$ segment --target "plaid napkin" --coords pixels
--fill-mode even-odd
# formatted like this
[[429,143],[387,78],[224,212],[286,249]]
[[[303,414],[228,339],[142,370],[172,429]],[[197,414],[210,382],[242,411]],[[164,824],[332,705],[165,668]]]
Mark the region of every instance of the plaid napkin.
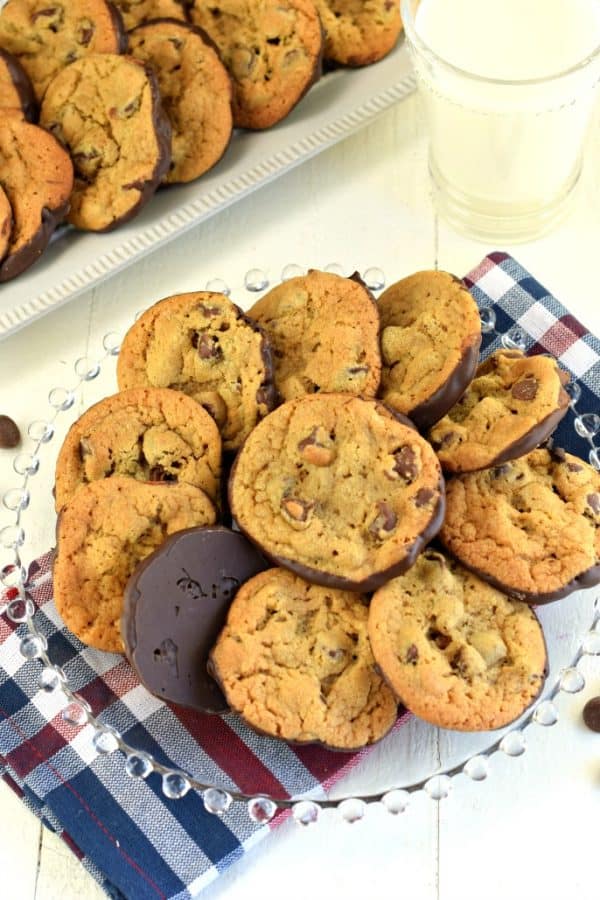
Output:
[[[61,719],[62,698],[36,689],[41,664],[22,658],[17,647],[24,626],[16,627],[5,615],[0,617],[0,774],[47,827],[56,831],[111,897],[180,899],[192,897],[268,834],[284,815],[265,827],[250,821],[244,804],[235,803],[222,818],[206,812],[201,796],[192,790],[181,800],[169,800],[162,794],[159,776],[152,774],[146,782],[127,777],[121,753],[100,757],[93,747],[91,726],[72,726]],[[163,704],[144,689],[124,659],[87,648],[64,629],[52,602],[51,553],[31,564],[32,596],[37,606],[36,625],[47,637],[50,658],[63,668],[72,688],[85,698],[102,721],[118,729],[129,744],[149,753],[164,765],[182,768],[217,784],[250,793],[286,797],[310,793],[316,800],[365,755],[332,753],[316,746],[293,747],[255,735],[234,716],[206,716]],[[465,279],[479,305],[493,308],[496,327],[484,336],[486,353],[500,345],[500,335],[507,333],[530,352],[552,352],[577,379],[581,394],[556,434],[556,444],[588,460],[593,443],[574,429],[574,416],[598,411],[600,391],[600,343],[510,256],[493,252]]]

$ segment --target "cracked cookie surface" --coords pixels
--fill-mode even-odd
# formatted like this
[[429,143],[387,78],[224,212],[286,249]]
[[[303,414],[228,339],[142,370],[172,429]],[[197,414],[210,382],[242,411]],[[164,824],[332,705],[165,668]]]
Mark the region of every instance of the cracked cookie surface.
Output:
[[0,12],[0,45],[17,57],[30,78],[37,100],[41,101],[50,82],[65,67],[88,54],[95,53],[123,53],[126,46],[126,38],[121,18],[111,3],[101,0],[78,0],[74,3],[63,0],[9,0]]
[[143,386],[170,387],[183,392],[205,407],[215,420],[221,432],[224,450],[237,450],[260,419],[272,409],[276,401],[273,380],[270,346],[261,329],[224,295],[211,292],[192,292],[169,297],[155,304],[138,319],[125,336],[118,359],[117,374],[120,390]]
[[439,529],[443,517],[444,491],[439,464],[431,447],[410,425],[399,422],[392,412],[379,403],[342,394],[316,394],[287,402],[264,420],[251,433],[237,457],[229,482],[229,497],[233,516],[241,528],[273,561],[311,581],[343,589],[372,591],[387,579],[409,568],[422,548]]
[[538,449],[524,457],[491,469],[454,478],[447,483],[447,513],[440,537],[445,546],[465,565],[507,593],[529,602],[540,603],[561,598],[577,588],[592,586],[600,581],[600,474],[585,462],[561,450]]
[[240,588],[229,611],[227,622],[211,654],[211,668],[229,703],[252,727],[263,733],[294,742],[319,742],[333,749],[354,750],[379,740],[391,729],[397,717],[397,704],[392,693],[376,670],[367,634],[367,605],[360,595],[312,585],[282,569],[271,569],[254,577]]
[[75,166],[75,183],[68,221],[79,228],[94,231],[107,231],[135,215],[154,193],[169,167],[171,129],[160,103],[156,77],[149,67],[132,57],[97,53],[77,61],[58,74],[49,87],[42,103],[40,122],[68,148]]
[[232,90],[230,78],[217,53],[197,29],[183,23],[160,21],[138,27],[129,35],[129,48],[132,55],[152,65],[157,75],[162,104],[171,124],[172,131],[170,168],[164,179],[166,183],[189,182],[209,170],[219,161],[229,144],[233,127],[231,106]]
[[383,402],[412,419],[419,429],[425,429],[444,416],[460,398],[475,374],[481,340],[480,318],[476,303],[462,282],[449,273],[438,271],[421,271],[401,280],[387,288],[377,301],[381,323],[380,339],[382,356],[382,374],[379,395]]
[[113,5],[120,11],[126,30],[130,31],[141,24],[155,19],[166,18],[178,20],[185,22],[187,18],[185,10],[185,3],[180,0],[113,0]]
[[0,282],[9,280],[19,274],[35,262],[45,249],[56,226],[64,217],[68,209],[73,182],[73,167],[69,156],[54,137],[42,128],[24,121],[20,113],[3,113],[0,131],[0,182],[12,209],[13,225],[4,259],[0,265]]
[[0,46],[0,116],[7,112],[20,114],[29,121],[34,121],[37,110],[32,86],[29,78],[16,57],[4,50]]
[[137,564],[152,552],[171,534],[197,525],[212,525],[216,520],[215,508],[207,496],[199,489],[187,484],[148,484],[125,478],[115,477],[82,486],[59,515],[57,528],[57,554],[54,565],[54,595],[57,609],[68,628],[89,646],[112,652],[123,652],[120,624],[125,586]]
[[525,454],[537,447],[550,436],[568,410],[569,398],[563,386],[570,381],[568,374],[560,369],[554,358],[541,355],[527,357],[518,350],[498,350],[479,366],[474,379],[459,402],[431,430],[429,436],[445,471],[456,473],[474,471],[498,464]]
[[263,327],[272,344],[277,389],[285,400],[320,391],[350,393],[372,398],[377,391],[380,375],[380,357],[378,345],[379,318],[374,300],[366,287],[360,281],[314,270],[307,275],[291,279],[272,289],[249,310],[249,315]]
[[108,477],[123,476],[150,482],[185,482],[202,489],[218,507],[220,496],[221,439],[217,426],[209,414],[193,400],[180,392],[156,388],[138,388],[105,398],[85,412],[71,427],[59,453],[56,468],[55,498],[57,512],[67,503],[80,485]]
[[503,727],[518,718],[536,699],[542,690],[546,674],[547,656],[542,629],[532,609],[523,603],[511,600],[454,561],[445,558],[442,554],[427,550],[421,555],[412,569],[404,575],[391,581],[374,594],[369,611],[369,635],[374,657],[384,676],[404,705],[417,716],[437,726],[464,731],[483,731]]
[[326,34],[324,58],[342,65],[354,67],[366,65],[377,61],[389,53],[395,45],[402,30],[399,3],[395,0],[315,0]]
[[197,0],[190,10],[192,22],[204,30],[216,44],[233,81],[234,100],[233,105],[234,124],[238,127],[260,129],[269,127],[286,116],[320,75],[323,39],[320,20],[315,5],[309,0]]

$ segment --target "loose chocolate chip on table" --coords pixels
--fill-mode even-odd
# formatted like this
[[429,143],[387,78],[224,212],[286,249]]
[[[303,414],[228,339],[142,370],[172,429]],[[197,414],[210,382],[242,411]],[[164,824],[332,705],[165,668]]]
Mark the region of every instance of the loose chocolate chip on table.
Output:
[[0,448],[5,449],[15,448],[20,443],[21,437],[19,429],[15,422],[9,417],[5,415],[0,415]]
[[583,709],[583,721],[590,730],[600,733],[600,696],[591,699],[586,703]]

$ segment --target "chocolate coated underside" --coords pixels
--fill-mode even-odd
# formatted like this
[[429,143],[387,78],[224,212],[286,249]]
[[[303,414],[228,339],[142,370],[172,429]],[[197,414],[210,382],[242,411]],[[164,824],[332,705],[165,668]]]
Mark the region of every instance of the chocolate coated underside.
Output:
[[471,345],[466,348],[455,368],[445,383],[430,397],[407,414],[414,422],[419,431],[425,431],[441,419],[461,398],[473,379],[479,360],[479,354],[481,342],[481,335],[479,334]]
[[22,273],[38,260],[47,246],[54,231],[68,213],[70,206],[69,200],[65,204],[52,211],[44,206],[42,212],[41,223],[39,228],[25,245],[14,253],[10,254],[5,258],[0,266],[0,283],[8,281]]
[[22,110],[26,120],[33,123],[37,120],[38,109],[32,85],[30,80],[27,74],[17,59],[11,54],[0,48],[0,57],[4,62],[7,68],[14,86],[19,96]]

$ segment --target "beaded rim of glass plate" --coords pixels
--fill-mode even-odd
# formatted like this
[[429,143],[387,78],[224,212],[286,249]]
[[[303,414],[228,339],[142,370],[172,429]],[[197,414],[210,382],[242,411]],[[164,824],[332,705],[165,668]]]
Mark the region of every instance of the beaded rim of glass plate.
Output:
[[[267,824],[280,810],[289,810],[297,824],[308,825],[317,820],[322,809],[337,808],[343,820],[352,823],[364,818],[369,804],[380,802],[392,815],[407,810],[412,794],[423,791],[434,801],[440,801],[449,795],[454,777],[461,774],[476,782],[485,781],[489,774],[489,759],[496,753],[519,758],[526,750],[526,731],[533,725],[549,727],[557,723],[559,714],[554,701],[560,693],[577,694],[585,687],[585,679],[577,666],[585,656],[600,656],[600,595],[596,596],[592,621],[570,665],[562,669],[547,695],[532,707],[518,725],[484,750],[453,767],[437,771],[427,778],[405,786],[367,795],[322,800],[273,798],[265,795],[250,795],[203,782],[183,770],[165,766],[125,742],[116,730],[97,721],[87,701],[72,690],[62,669],[49,659],[46,637],[37,630],[34,619],[35,605],[28,593],[27,574],[20,555],[26,537],[21,519],[30,502],[29,481],[39,470],[41,449],[54,438],[54,425],[61,413],[70,409],[81,386],[97,377],[104,362],[118,355],[121,337],[115,332],[108,332],[102,340],[104,355],[98,360],[82,356],[74,363],[75,385],[71,388],[53,388],[47,397],[52,411],[47,419],[33,421],[27,429],[33,445],[31,452],[20,453],[14,458],[13,469],[22,479],[20,486],[5,491],[2,500],[4,507],[15,515],[13,524],[0,529],[0,547],[13,553],[13,559],[0,570],[0,583],[6,591],[6,601],[0,609],[13,623],[27,627],[18,647],[24,659],[39,661],[42,666],[37,682],[40,691],[61,693],[64,698],[63,720],[75,726],[92,725],[92,744],[97,753],[104,755],[120,750],[125,756],[125,770],[131,778],[145,779],[154,774],[161,776],[163,795],[174,800],[184,797],[191,789],[199,792],[208,813],[224,815],[233,802],[246,803],[248,817],[257,824]],[[589,461],[600,471],[600,423],[600,416],[589,413],[579,416],[575,408],[582,392],[574,380],[567,388],[574,413],[576,432],[590,444]],[[499,334],[501,342],[508,349],[526,349],[525,334],[517,324],[504,334],[496,332],[496,317],[492,306],[480,308],[482,332]],[[251,292],[260,292],[270,286],[263,270],[254,267],[245,274],[244,287]],[[385,275],[378,267],[370,267],[361,276],[370,291],[379,292],[385,287]],[[282,282],[306,273],[300,266],[289,264],[281,272]],[[205,286],[206,290],[230,294],[227,284],[222,279],[210,279]],[[325,271],[341,275],[345,274],[340,263],[325,265]]]

